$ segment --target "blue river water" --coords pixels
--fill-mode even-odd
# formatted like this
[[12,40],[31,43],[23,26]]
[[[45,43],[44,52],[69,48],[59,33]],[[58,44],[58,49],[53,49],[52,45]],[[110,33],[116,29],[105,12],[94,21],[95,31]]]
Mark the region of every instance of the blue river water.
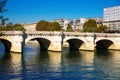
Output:
[[120,51],[104,50],[89,51],[69,51],[66,47],[65,49],[64,47],[62,52],[50,52],[40,51],[38,47],[37,46],[33,44],[31,45],[26,45],[24,48],[24,52],[21,54],[15,53],[9,52],[11,53],[5,53],[4,51],[4,47],[1,43],[0,48],[0,80],[120,80]]

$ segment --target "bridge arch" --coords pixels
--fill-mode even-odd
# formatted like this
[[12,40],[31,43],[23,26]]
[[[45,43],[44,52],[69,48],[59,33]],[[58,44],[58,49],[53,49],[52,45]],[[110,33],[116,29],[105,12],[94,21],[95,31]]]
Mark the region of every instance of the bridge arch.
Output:
[[12,44],[9,40],[4,39],[0,39],[0,41],[4,44],[5,52],[10,52],[10,51]]
[[65,41],[69,43],[69,49],[72,50],[79,50],[80,48],[84,43],[84,41],[79,39],[73,38],[74,39],[69,39]]
[[40,50],[48,50],[49,47],[51,43],[51,41],[45,38],[32,38],[34,39],[30,39],[30,41],[35,40],[39,43],[40,47]]
[[95,48],[98,49],[108,49],[115,43],[111,40],[107,39],[103,39],[98,41],[97,40]]

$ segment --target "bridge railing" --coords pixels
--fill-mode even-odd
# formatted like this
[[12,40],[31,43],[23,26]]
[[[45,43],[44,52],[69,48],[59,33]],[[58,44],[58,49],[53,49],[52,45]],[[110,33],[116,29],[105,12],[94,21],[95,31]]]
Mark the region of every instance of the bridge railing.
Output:
[[116,33],[84,33],[80,32],[82,33],[78,32],[64,32],[65,37],[66,36],[70,36],[81,37],[88,37],[92,36],[101,37],[120,37],[120,34]]
[[38,36],[36,35],[45,36],[43,35],[52,36],[61,36],[61,32],[56,32],[44,31],[36,31],[34,32],[25,32],[27,35],[32,36],[36,36],[34,35]]
[[24,34],[23,31],[1,31],[0,34],[0,36],[5,36],[18,35],[23,35]]
[[94,34],[98,37],[120,37],[120,34],[118,33],[96,33]]
[[42,36],[46,35],[47,36],[63,36],[61,35],[72,37],[96,37],[94,36],[99,37],[120,37],[120,34],[116,33],[89,33],[75,32],[59,32],[53,31],[55,32],[51,31],[53,32],[47,31],[36,31],[34,32],[25,32],[27,35],[32,36],[38,35]]
[[63,33],[65,36],[78,37],[87,37],[90,36],[88,37],[93,36],[93,33],[87,33],[75,32],[65,32]]

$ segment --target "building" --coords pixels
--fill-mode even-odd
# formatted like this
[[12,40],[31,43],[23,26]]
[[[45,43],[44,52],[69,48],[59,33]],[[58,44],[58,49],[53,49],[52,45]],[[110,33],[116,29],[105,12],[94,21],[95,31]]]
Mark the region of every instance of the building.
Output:
[[[63,19],[56,19],[50,22],[57,22],[61,25],[59,26],[63,26],[63,28],[65,31],[69,23],[72,27],[74,29],[72,30],[77,30],[82,31],[83,29],[83,27],[84,23],[90,19],[92,19],[96,20],[96,21],[98,25],[101,24],[102,24],[103,20],[102,18],[84,18],[69,20],[65,19],[61,18]],[[22,24],[26,31],[28,32],[32,32],[36,31],[36,28],[37,22],[33,22],[33,23]]]
[[23,24],[23,26],[27,32],[32,32],[36,31],[36,27],[37,23],[30,23],[26,24]]
[[90,19],[94,19],[96,21],[97,25],[99,25],[103,23],[103,19],[101,18],[80,18],[80,20],[73,21],[75,22],[74,25],[76,30],[79,29],[79,30],[83,30],[83,27],[84,23]]
[[120,6],[114,6],[112,7],[104,8],[104,23],[108,28],[110,30],[120,30]]
[[63,28],[65,31],[68,25],[68,24],[72,24],[71,25],[74,31],[75,30],[81,30],[82,32],[84,23],[90,19],[92,19],[96,20],[96,21],[98,25],[103,23],[103,19],[101,18],[83,18],[70,20],[65,19],[61,18],[63,19],[58,19],[51,21],[54,22],[58,22],[62,27],[63,25]]
[[63,26],[63,28],[65,31],[69,23],[71,23],[71,20],[67,20],[67,19],[62,18],[60,19],[56,19],[51,22],[57,22],[61,25],[59,26]]

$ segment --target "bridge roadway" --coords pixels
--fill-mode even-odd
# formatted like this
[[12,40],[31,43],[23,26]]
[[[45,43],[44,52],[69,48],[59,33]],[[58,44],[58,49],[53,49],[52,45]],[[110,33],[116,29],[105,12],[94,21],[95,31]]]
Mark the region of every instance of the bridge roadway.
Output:
[[23,48],[24,44],[28,42],[29,41],[38,41],[38,42],[40,45],[41,50],[59,51],[62,51],[62,46],[67,46],[65,45],[69,46],[69,49],[82,50],[92,50],[92,51],[96,49],[97,48],[103,49],[107,49],[120,50],[120,34],[116,33],[88,33],[72,32],[49,32],[45,31],[47,32],[42,31],[38,32],[39,31],[34,32],[30,32],[14,31],[4,31],[0,32],[0,41],[3,42],[3,43],[5,47],[5,51],[18,52],[22,52],[23,50]]

